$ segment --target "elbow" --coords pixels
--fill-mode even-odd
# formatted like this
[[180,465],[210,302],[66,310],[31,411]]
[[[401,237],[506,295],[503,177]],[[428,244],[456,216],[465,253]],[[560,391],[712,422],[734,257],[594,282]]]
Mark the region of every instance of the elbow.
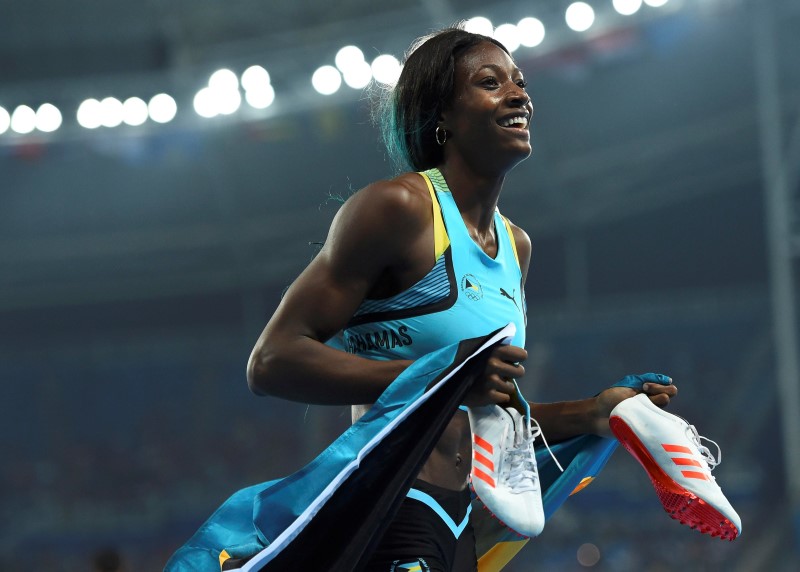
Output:
[[272,392],[269,391],[270,383],[270,374],[271,370],[269,353],[263,348],[255,348],[248,361],[246,374],[248,387],[253,394],[261,396],[268,395]]

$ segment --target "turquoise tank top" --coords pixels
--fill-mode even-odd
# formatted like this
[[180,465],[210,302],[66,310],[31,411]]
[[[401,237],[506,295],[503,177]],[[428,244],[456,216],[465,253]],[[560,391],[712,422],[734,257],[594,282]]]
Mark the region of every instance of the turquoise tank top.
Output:
[[461,340],[485,335],[511,322],[515,322],[517,333],[511,344],[521,347],[525,344],[526,309],[521,274],[514,241],[508,222],[496,211],[494,217],[495,232],[498,248],[495,258],[488,256],[472,239],[443,176],[436,168],[419,174],[425,179],[433,200],[435,265],[429,273],[407,290],[385,299],[365,299],[343,331],[344,348],[351,353],[372,359],[414,359]]

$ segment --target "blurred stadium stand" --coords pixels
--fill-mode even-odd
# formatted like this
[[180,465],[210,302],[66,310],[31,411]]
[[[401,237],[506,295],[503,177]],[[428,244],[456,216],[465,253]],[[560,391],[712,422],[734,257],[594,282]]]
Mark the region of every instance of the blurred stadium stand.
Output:
[[[249,351],[284,290],[312,257],[339,205],[336,199],[392,172],[371,123],[368,99],[352,89],[327,99],[310,92],[310,62],[326,63],[344,42],[400,54],[415,36],[458,19],[480,14],[515,22],[532,9],[514,1],[487,7],[476,1],[294,3],[239,1],[117,3],[36,1],[21,3],[1,1],[0,38],[0,107],[55,98],[69,102],[104,92],[192,86],[193,74],[259,57],[272,74],[278,100],[270,116],[203,123],[192,113],[189,92],[177,101],[185,113],[170,125],[88,132],[74,124],[51,136],[0,134],[0,417],[0,570],[87,571],[96,553],[113,546],[130,571],[160,570],[171,553],[235,489],[290,473],[312,458],[349,424],[349,409],[286,403],[249,394],[243,374]],[[599,17],[611,2],[592,1],[605,32],[583,36],[553,31],[541,49],[516,52],[534,100],[533,156],[510,175],[499,208],[533,237],[533,260],[527,286],[529,361],[523,388],[533,400],[563,400],[590,396],[626,374],[655,371],[671,374],[681,390],[671,409],[721,445],[724,456],[716,477],[743,518],[744,536],[729,545],[682,527],[664,514],[642,470],[621,450],[598,480],[570,502],[507,570],[784,571],[800,569],[798,518],[784,445],[797,437],[784,434],[785,398],[778,384],[771,300],[761,77],[755,21],[764,4],[772,9],[780,137],[787,150],[800,149],[800,7],[792,0],[678,0],[663,14],[652,9],[623,25]],[[541,2],[548,35],[568,2]],[[789,176],[789,192],[798,196],[798,178]]]

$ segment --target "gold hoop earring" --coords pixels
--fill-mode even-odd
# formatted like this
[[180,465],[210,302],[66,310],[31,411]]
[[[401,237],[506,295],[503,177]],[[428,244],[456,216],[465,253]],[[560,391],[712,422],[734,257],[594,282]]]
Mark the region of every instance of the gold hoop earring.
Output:
[[[436,141],[439,146],[444,146],[446,142],[447,138],[447,131],[440,126],[437,126],[435,130],[435,137]],[[443,133],[443,137],[440,137],[440,132]]]

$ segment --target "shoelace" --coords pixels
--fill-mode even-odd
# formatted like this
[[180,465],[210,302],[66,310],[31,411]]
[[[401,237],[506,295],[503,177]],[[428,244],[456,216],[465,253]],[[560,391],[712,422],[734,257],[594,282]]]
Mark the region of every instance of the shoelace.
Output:
[[[514,443],[513,447],[507,450],[507,470],[503,476],[513,492],[518,493],[535,490],[539,488],[538,470],[535,461],[533,446],[536,437],[541,436],[546,448],[561,472],[564,470],[551,450],[537,421],[526,415],[523,419],[524,426],[522,432],[515,431]],[[535,431],[530,422],[536,423]]]
[[[687,423],[686,434],[689,439],[695,444],[702,458],[707,464],[709,467],[709,471],[713,471],[713,469],[721,463],[721,448],[716,442],[699,434],[695,426]],[[703,445],[702,441],[705,441],[714,445],[717,450],[717,456],[714,455],[707,446]]]

